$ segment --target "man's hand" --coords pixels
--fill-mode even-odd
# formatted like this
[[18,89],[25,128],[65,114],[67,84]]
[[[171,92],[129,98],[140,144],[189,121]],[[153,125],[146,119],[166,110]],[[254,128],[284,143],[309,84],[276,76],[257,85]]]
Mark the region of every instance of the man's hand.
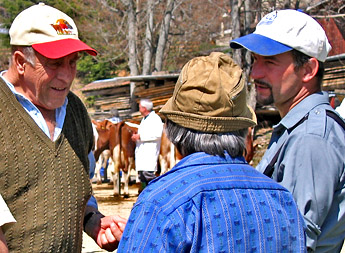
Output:
[[5,237],[2,231],[2,229],[0,225],[0,252],[4,253],[8,253],[9,252],[8,249]]
[[123,233],[127,220],[117,215],[109,216],[105,216],[99,213],[93,215],[90,219],[85,225],[85,231],[89,236],[93,238],[95,242],[99,245],[99,247],[108,251],[113,251],[117,249],[118,245]]
[[138,134],[133,134],[131,138],[132,140],[132,141],[136,142],[136,141],[140,140],[140,135]]

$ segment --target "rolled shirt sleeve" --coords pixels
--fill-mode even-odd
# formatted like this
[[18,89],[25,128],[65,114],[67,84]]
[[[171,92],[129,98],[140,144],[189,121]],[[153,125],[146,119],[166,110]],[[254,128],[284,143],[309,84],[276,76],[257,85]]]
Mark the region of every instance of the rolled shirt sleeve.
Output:
[[0,193],[0,226],[4,226],[3,225],[16,222],[15,218],[14,218],[9,209],[6,203]]

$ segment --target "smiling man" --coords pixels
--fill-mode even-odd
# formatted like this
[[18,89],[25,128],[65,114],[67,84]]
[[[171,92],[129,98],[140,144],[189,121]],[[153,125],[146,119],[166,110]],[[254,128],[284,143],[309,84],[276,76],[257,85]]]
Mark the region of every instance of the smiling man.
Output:
[[76,74],[76,66],[79,52],[86,52],[94,56],[98,53],[79,39],[77,28],[73,20],[63,12],[41,3],[24,10],[16,17],[9,31],[11,40],[12,50],[11,62],[8,70],[0,73],[0,142],[2,147],[0,158],[0,192],[16,222],[3,225],[0,229],[0,252],[81,252],[83,230],[94,239],[100,247],[109,250],[116,249],[126,221],[118,216],[104,216],[97,209],[97,203],[93,197],[89,177],[93,156],[91,149],[93,145],[93,130],[86,109],[80,99],[69,90]]
[[294,10],[280,10],[267,14],[258,24],[254,33],[232,40],[229,46],[235,49],[245,48],[253,53],[254,61],[251,74],[256,86],[258,103],[265,104],[274,103],[278,110],[282,119],[274,128],[269,146],[257,169],[275,180],[291,191],[304,218],[307,228],[307,246],[310,252],[340,252],[345,235],[345,177],[344,172],[345,134],[344,123],[330,106],[328,94],[321,91],[321,87],[324,69],[323,64],[331,48],[323,29],[313,18],[301,12]]

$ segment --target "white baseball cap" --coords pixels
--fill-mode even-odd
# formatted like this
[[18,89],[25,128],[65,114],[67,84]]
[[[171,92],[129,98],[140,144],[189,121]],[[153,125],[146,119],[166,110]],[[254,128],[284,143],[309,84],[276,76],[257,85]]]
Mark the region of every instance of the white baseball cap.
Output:
[[317,59],[322,62],[324,62],[331,48],[324,30],[318,22],[310,16],[300,11],[288,9],[290,10],[282,10],[274,11],[264,16],[257,25],[254,33],[246,35],[242,37],[230,41],[230,47],[236,49],[243,47],[257,54],[265,56],[270,56],[280,54],[294,49]]
[[77,27],[72,19],[67,15],[59,10],[44,4],[43,2],[30,7],[21,12],[14,20],[9,31],[10,37],[10,44],[20,46],[31,46],[39,53],[48,58],[55,59],[63,57],[75,52],[84,51],[93,56],[97,55],[97,51],[79,40]]

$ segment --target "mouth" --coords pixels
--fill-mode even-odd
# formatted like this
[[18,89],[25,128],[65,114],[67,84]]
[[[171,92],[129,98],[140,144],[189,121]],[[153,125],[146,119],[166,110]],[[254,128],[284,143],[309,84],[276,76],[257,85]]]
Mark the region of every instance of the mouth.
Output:
[[271,85],[266,82],[259,80],[254,80],[255,85],[257,88],[264,89],[271,89]]
[[50,87],[54,90],[59,91],[65,91],[66,89],[66,88],[52,87]]

